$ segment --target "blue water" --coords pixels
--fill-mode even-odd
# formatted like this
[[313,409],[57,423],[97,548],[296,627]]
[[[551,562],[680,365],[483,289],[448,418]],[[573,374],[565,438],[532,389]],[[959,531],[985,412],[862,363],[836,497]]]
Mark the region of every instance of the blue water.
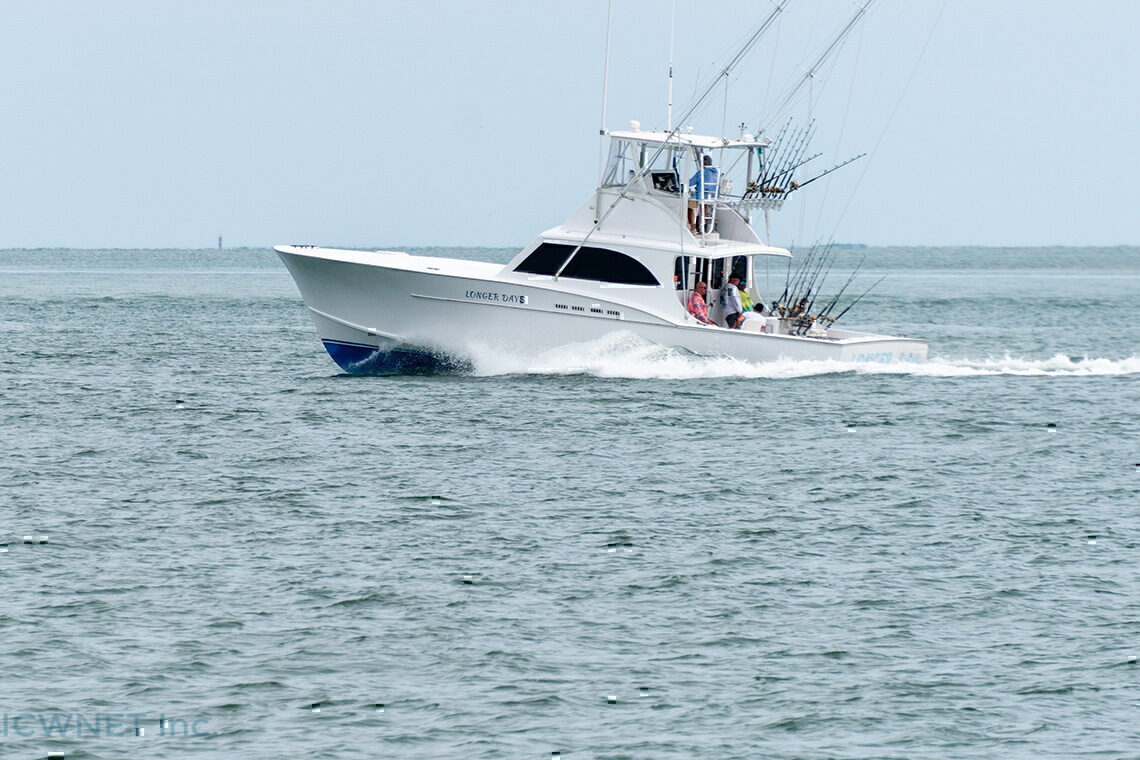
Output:
[[[0,631],[0,754],[5,758],[284,758],[747,758],[1130,758],[1140,756],[1140,466],[1140,249],[848,249],[836,271],[866,255],[865,279],[890,276],[847,316],[848,326],[930,339],[932,360],[924,365],[749,364],[659,350],[619,335],[535,357],[477,355],[472,372],[424,376],[344,376],[325,354],[285,269],[269,251],[0,251],[0,372],[4,384],[0,415]],[[432,254],[506,261],[513,251],[427,250]],[[783,288],[783,272],[773,270],[760,290]]]

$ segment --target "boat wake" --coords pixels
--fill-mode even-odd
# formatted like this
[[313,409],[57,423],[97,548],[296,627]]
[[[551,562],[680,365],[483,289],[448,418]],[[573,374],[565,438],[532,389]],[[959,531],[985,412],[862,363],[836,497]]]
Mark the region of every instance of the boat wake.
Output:
[[1061,377],[1140,375],[1140,355],[1118,360],[1102,358],[1074,357],[1059,354],[1047,359],[1033,359],[1009,356],[978,359],[933,357],[924,363],[870,363],[826,361],[783,360],[761,363],[752,363],[728,357],[707,357],[649,343],[631,333],[614,333],[593,341],[554,348],[536,356],[517,356],[477,345],[469,347],[474,367],[473,374],[481,376],[514,375],[583,375],[608,378],[655,379],[752,378],[778,379],[838,374],[903,375],[938,377],[998,376]]

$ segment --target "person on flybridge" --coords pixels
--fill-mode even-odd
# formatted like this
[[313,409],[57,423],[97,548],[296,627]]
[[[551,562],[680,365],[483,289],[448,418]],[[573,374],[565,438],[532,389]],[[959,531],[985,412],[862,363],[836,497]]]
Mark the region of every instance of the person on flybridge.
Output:
[[713,166],[712,157],[706,154],[703,158],[703,168],[699,169],[689,180],[690,198],[688,205],[688,219],[689,231],[696,233],[700,224],[700,230],[704,231],[705,208],[703,201],[716,198],[719,182],[719,173],[717,168]]

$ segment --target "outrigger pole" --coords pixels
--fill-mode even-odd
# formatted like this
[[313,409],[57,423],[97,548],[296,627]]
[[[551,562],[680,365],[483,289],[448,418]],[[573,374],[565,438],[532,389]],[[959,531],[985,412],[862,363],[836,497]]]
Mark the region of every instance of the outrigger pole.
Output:
[[866,12],[874,0],[865,0],[847,24],[842,28],[809,68],[805,69],[803,77],[793,84],[773,109],[770,118],[761,124],[760,133],[764,132],[779,115],[790,105],[802,87],[813,79],[822,65],[837,48],[846,36]]

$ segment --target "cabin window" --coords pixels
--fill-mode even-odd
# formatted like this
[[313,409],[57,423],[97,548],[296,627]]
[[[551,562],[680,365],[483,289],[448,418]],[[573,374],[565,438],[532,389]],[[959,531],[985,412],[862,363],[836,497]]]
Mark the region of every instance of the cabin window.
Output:
[[[718,283],[721,276],[717,269],[717,263],[721,260],[716,260],[700,257],[686,256],[675,259],[675,279],[677,289],[690,291],[694,289],[697,282],[705,281],[712,290],[720,287]],[[720,271],[723,271],[723,264],[720,264]]]
[[[653,274],[641,263],[628,255],[612,250],[583,245],[562,271],[561,277],[619,284],[656,286],[660,284]],[[566,244],[543,243],[516,267],[515,271],[546,275],[555,275],[577,246]]]
[[516,267],[514,271],[543,275],[555,275],[572,252],[574,247],[543,243],[538,246],[525,260]]

